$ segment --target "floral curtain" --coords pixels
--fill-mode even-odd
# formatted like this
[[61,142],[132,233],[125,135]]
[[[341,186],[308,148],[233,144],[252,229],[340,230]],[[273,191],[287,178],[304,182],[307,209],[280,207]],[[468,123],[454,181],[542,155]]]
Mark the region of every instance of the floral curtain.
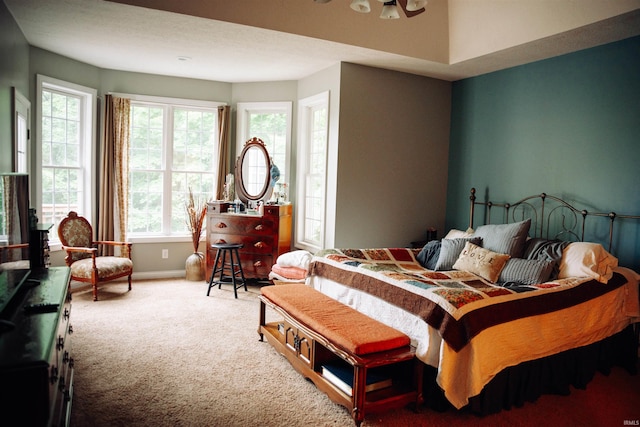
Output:
[[[126,241],[128,201],[128,191],[129,185],[128,181],[130,132],[130,99],[115,97],[111,95],[106,95],[104,113],[104,129],[102,141],[102,158],[100,186],[100,196],[98,218],[98,240],[107,240]],[[111,255],[110,253],[100,255]]]

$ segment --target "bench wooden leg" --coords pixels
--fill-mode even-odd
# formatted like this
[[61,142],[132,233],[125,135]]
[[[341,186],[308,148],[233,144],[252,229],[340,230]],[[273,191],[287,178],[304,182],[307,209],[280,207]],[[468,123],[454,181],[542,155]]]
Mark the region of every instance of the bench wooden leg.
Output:
[[362,366],[354,365],[354,376],[353,399],[354,404],[352,412],[352,416],[356,424],[359,427],[364,418],[365,394],[367,368]]

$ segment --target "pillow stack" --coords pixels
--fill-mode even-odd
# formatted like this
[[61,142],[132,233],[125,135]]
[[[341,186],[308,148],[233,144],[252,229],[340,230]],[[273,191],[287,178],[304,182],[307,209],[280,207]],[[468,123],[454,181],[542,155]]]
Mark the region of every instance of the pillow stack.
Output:
[[495,225],[491,224],[481,226],[476,230],[469,229],[465,231],[457,230],[451,230],[441,242],[429,242],[418,255],[417,260],[426,268],[437,271],[459,269],[472,272],[492,282],[498,281],[501,272],[505,267],[510,258],[517,258],[522,256],[530,227],[531,221],[527,220],[515,223]]
[[589,277],[604,283],[608,282],[613,274],[613,269],[618,266],[618,260],[604,249],[601,244],[584,242],[567,242],[537,238],[527,238],[532,220],[528,219],[517,223],[495,225],[491,224],[481,226],[476,230],[469,229],[465,231],[453,229],[440,241],[429,241],[417,256],[418,262],[427,269],[438,271],[455,269],[471,272],[493,283],[499,283],[511,286],[539,284],[552,280],[573,277]]

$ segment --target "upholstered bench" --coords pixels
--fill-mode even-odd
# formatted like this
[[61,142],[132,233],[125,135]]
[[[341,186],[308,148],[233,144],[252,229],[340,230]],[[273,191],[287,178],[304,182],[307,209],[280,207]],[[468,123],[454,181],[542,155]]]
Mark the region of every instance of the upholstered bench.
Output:
[[262,287],[261,291],[262,295],[281,308],[300,323],[321,335],[333,344],[354,355],[361,355],[408,346],[411,338],[401,332],[365,315],[346,305],[335,300],[308,286],[290,286],[292,285]]
[[[293,285],[267,286],[261,288],[260,320],[259,333],[262,341],[264,337],[302,374],[311,380],[333,400],[349,409],[357,425],[364,419],[365,413],[399,407],[414,403],[417,410],[422,401],[422,364],[415,357],[415,350],[410,344],[410,339],[407,335],[321,293],[306,285]],[[352,371],[354,376],[347,375],[347,389],[341,388],[324,370],[338,362]],[[389,377],[388,386],[370,391],[367,374],[372,369],[376,375],[384,371]],[[282,321],[266,323],[265,306],[270,307],[283,317]]]

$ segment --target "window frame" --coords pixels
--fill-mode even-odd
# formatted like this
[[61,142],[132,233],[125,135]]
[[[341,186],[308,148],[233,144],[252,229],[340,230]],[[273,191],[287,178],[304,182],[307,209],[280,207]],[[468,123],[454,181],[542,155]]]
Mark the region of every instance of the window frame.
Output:
[[[292,112],[292,101],[267,101],[265,102],[238,102],[236,105],[237,110],[236,143],[236,155],[234,159],[241,153],[245,142],[256,135],[249,135],[249,115],[253,114],[284,113],[286,116],[286,124],[287,128],[286,135],[285,162],[284,166],[276,164],[280,170],[281,174],[280,183],[286,183],[291,187],[290,183],[292,175],[291,170],[291,156]],[[235,159],[231,168],[235,169]],[[274,155],[269,153],[271,158]]]
[[[168,117],[175,108],[181,108],[197,110],[200,109],[206,110],[213,109],[217,111],[218,107],[228,105],[224,102],[199,100],[134,94],[112,93],[116,96],[130,99],[132,103],[137,103],[149,105],[154,105],[168,108],[165,112],[163,119],[163,156],[162,160],[164,168],[162,172],[171,176],[171,166],[173,154],[166,151],[168,144],[168,135],[173,135],[173,118]],[[191,242],[191,235],[187,232],[180,234],[166,234],[165,231],[158,233],[128,233],[127,240],[133,243],[152,243]],[[171,211],[164,210],[162,220],[164,224],[171,224]],[[163,180],[163,194],[171,194],[171,181]],[[163,204],[168,204],[170,207],[170,202],[163,200]],[[216,114],[216,123],[218,118]]]
[[[296,248],[307,250],[314,253],[324,248],[325,244],[327,225],[327,187],[329,143],[329,92],[327,91],[299,100],[298,113],[299,125],[298,129],[297,180],[296,229],[294,239],[294,244]],[[321,228],[319,242],[305,240],[306,210],[306,179],[308,168],[310,146],[313,142],[312,134],[314,130],[312,120],[313,112],[323,108],[326,109],[325,147],[324,160],[323,196],[322,207]]]
[[[81,151],[80,162],[84,170],[82,184],[84,197],[81,199],[82,211],[78,213],[89,219],[90,223],[95,223],[94,211],[93,207],[96,206],[96,186],[97,164],[96,158],[97,108],[97,90],[89,87],[38,74],[36,78],[36,136],[34,170],[35,174],[31,174],[31,201],[36,210],[36,214],[42,221],[42,172],[43,168],[42,159],[43,142],[42,137],[42,121],[43,117],[42,104],[42,95],[43,89],[80,97],[81,101],[81,121],[80,138],[82,142],[80,146]],[[62,246],[56,233],[49,233],[49,246],[52,251],[61,250]]]
[[12,87],[12,106],[14,115],[14,119],[12,123],[12,135],[14,147],[13,171],[19,173],[24,173],[29,174],[30,170],[30,150],[29,150],[31,134],[31,102],[14,87]]

